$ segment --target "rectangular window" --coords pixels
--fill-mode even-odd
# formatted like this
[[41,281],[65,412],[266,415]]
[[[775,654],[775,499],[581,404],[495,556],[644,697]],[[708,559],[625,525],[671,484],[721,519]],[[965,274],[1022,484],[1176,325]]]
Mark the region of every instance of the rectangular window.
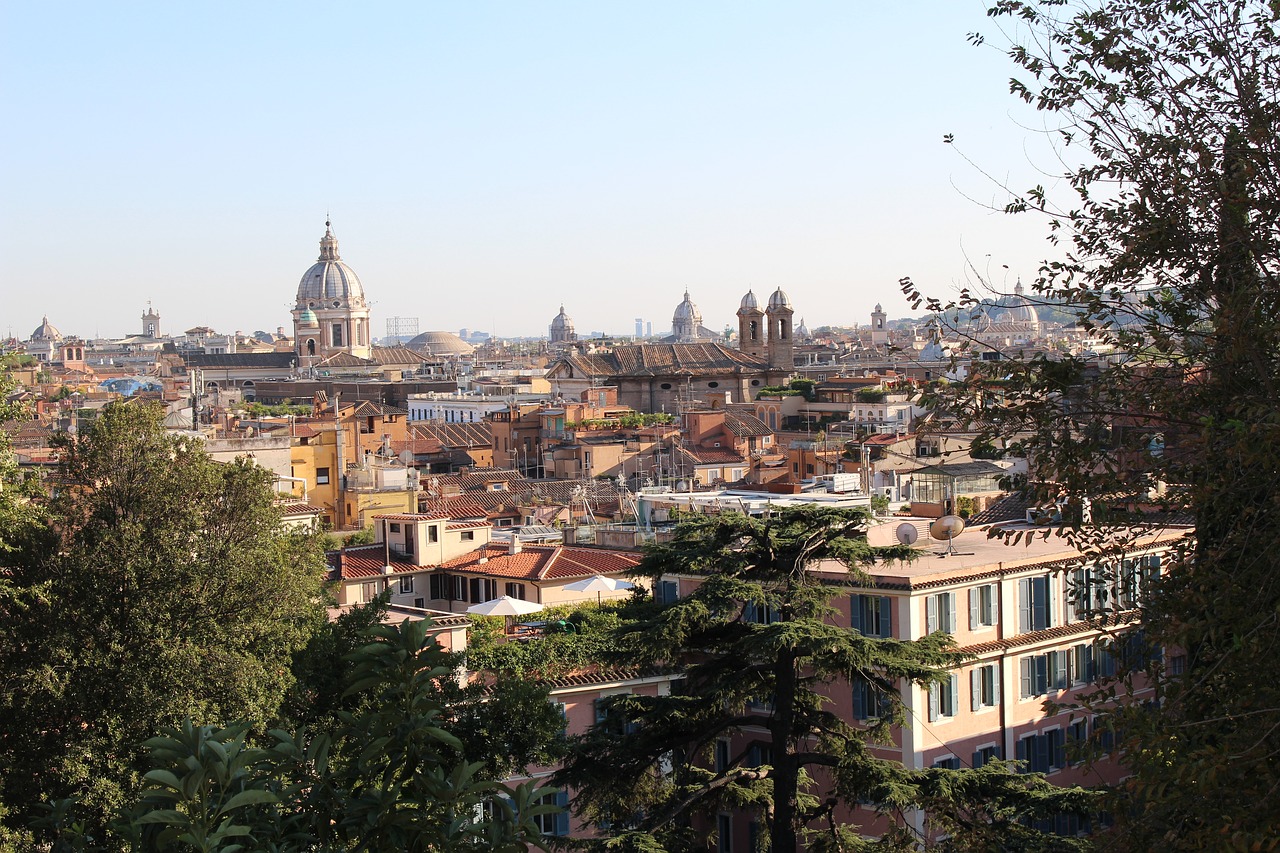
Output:
[[560,807],[556,812],[534,815],[533,820],[539,832],[545,836],[563,837],[568,835],[569,831],[568,796],[567,792],[562,791],[555,794],[545,796],[538,803],[546,805],[554,805]]
[[397,533],[401,532],[401,525],[395,522],[389,523],[389,529],[391,533]]
[[931,634],[937,631],[954,634],[956,625],[955,610],[955,593],[940,593],[926,597],[926,613],[927,633]]
[[732,820],[730,815],[722,813],[717,815],[717,853],[732,853],[733,848],[732,843]]
[[994,626],[997,619],[996,596],[996,584],[986,584],[969,589],[969,618],[971,630]]
[[678,599],[679,595],[678,582],[669,580],[660,580],[655,587],[655,598],[657,602],[664,605],[673,603]]
[[474,541],[474,531],[470,530],[466,530],[461,532],[461,536],[460,534],[461,541]]
[[718,739],[715,743],[714,768],[716,773],[724,773],[730,768],[730,741],[723,739]]
[[332,346],[337,347],[343,347],[343,328],[341,323],[332,323],[331,336]]
[[1028,698],[1045,695],[1051,691],[1066,689],[1068,685],[1068,659],[1070,655],[1066,651],[1054,651],[1020,658],[1021,698]]
[[972,766],[976,769],[981,767],[990,761],[1002,758],[1001,746],[993,744],[981,747],[973,753],[972,762]]
[[446,598],[447,581],[449,576],[437,573],[432,573],[429,579],[429,592],[430,598],[439,600]]
[[330,483],[330,469],[327,467],[316,469],[316,479],[317,485],[325,485]]
[[467,601],[467,578],[459,575],[451,576],[452,582],[452,600],[459,601]]
[[407,575],[399,578],[399,594],[412,594],[414,591],[414,577],[411,575]]
[[428,541],[431,543],[437,543],[439,540],[439,524],[432,524],[427,526],[428,534]]
[[935,769],[957,770],[961,769],[960,758],[953,756],[942,758],[935,761],[932,766]]
[[1070,680],[1072,684],[1077,686],[1091,683],[1096,679],[1094,648],[1093,644],[1078,644],[1072,647],[1070,654]]
[[770,605],[762,607],[753,602],[749,602],[745,604],[743,612],[743,621],[763,625],[771,624],[780,621],[780,615],[776,608]]
[[958,709],[958,678],[952,673],[944,682],[931,684],[929,688],[929,721],[933,722],[943,718],[955,717]]
[[988,664],[974,667],[971,671],[971,710],[976,711],[986,707],[994,707],[1000,705],[1000,673],[998,664]]
[[851,612],[852,628],[867,637],[880,638],[892,638],[892,599],[887,596],[879,596],[855,594],[851,596]]
[[1051,610],[1050,579],[1048,575],[1037,577],[1020,579],[1018,583],[1019,629],[1021,633],[1042,630],[1052,627]]
[[857,677],[852,681],[853,717],[858,720],[874,720],[888,716],[892,709],[892,698],[880,691],[869,679]]
[[505,585],[505,595],[509,597],[518,599],[525,600],[525,587],[524,583],[508,582]]
[[377,584],[373,582],[362,583],[361,599],[364,604],[372,601],[377,597],[378,593]]
[[1065,743],[1065,732],[1061,729],[1054,729],[1044,733],[1025,736],[1017,742],[1017,760],[1024,763],[1020,766],[1022,772],[1048,773],[1067,766]]

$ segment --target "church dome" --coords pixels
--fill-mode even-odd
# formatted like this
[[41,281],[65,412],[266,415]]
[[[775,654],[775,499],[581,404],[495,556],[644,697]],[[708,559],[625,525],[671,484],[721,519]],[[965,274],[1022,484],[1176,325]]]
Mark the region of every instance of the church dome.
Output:
[[808,340],[812,339],[812,335],[805,323],[804,318],[801,318],[800,324],[796,328],[794,333],[796,338],[803,340]]
[[331,231],[330,223],[326,221],[326,232],[320,242],[321,252],[317,261],[301,278],[297,293],[297,310],[312,308],[335,308],[364,307],[365,296],[361,282],[352,269],[341,261],[338,249],[338,241]]
[[683,300],[676,308],[673,317],[673,323],[678,324],[684,323],[689,324],[700,325],[702,321],[702,317],[696,306],[691,300],[688,292],[685,291]]
[[310,308],[306,308],[298,315],[298,325],[301,327],[318,327],[319,323],[316,314]]
[[754,294],[753,290],[749,290],[747,294],[743,296],[740,305],[739,312],[755,311],[759,310],[758,301]]
[[42,322],[32,333],[29,340],[36,341],[57,341],[62,340],[62,335],[58,329],[50,324],[46,315],[42,317]]
[[1028,329],[1037,329],[1039,325],[1039,318],[1035,308],[1025,296],[1020,280],[1015,284],[1015,295],[1007,306],[1008,321]]
[[574,329],[573,321],[567,316],[564,306],[561,304],[559,314],[551,320],[550,329],[551,333],[560,332],[572,332]]
[[770,296],[768,303],[768,310],[786,309],[789,310],[792,308],[789,298],[780,287]]
[[432,355],[469,354],[474,351],[474,347],[455,334],[444,331],[428,331],[420,334],[408,342],[406,346],[414,350]]

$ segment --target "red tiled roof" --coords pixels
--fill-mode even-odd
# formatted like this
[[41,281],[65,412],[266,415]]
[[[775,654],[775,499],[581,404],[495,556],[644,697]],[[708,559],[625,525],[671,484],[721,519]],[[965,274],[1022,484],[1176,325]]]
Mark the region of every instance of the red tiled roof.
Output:
[[640,555],[635,553],[560,546],[526,545],[519,553],[511,554],[508,546],[492,544],[444,563],[443,568],[482,575],[540,580],[564,579],[623,573],[639,565]]
[[372,516],[373,519],[385,519],[391,521],[404,521],[408,522],[419,521],[429,521],[450,520],[450,515],[441,513],[416,513],[414,514],[377,514]]
[[282,515],[322,514],[326,511],[324,508],[303,503],[281,504],[280,509]]

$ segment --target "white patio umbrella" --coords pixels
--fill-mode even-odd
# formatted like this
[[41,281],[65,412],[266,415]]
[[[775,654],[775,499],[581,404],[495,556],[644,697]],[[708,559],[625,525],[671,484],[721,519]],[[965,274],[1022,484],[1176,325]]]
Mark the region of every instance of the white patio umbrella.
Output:
[[543,609],[543,604],[528,601],[504,595],[497,598],[468,607],[466,613],[489,616],[501,616],[512,617],[537,612]]
[[597,593],[598,604],[602,599],[602,593],[606,591],[613,592],[618,590],[634,588],[634,584],[628,581],[597,575],[586,579],[568,584],[563,589],[570,591],[588,593],[593,591]]

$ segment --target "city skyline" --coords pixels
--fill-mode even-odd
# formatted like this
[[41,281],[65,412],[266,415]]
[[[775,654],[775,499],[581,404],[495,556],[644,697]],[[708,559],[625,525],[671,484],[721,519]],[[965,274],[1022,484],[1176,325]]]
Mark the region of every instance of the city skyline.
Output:
[[[902,275],[943,296],[966,281],[966,264],[1029,280],[1048,249],[1040,222],[991,213],[1004,199],[977,167],[1018,188],[1045,180],[1034,118],[1006,93],[1012,66],[998,50],[967,45],[964,34],[987,26],[982,4],[922,4],[915,9],[852,9],[836,4],[616,8],[560,3],[537,7],[400,5],[373,10],[327,6],[107,9],[86,4],[59,11],[7,2],[0,92],[12,125],[0,144],[10,168],[0,208],[0,247],[9,271],[7,326],[21,338],[45,316],[62,329],[91,337],[133,334],[149,299],[171,332],[197,325],[248,332],[286,325],[299,277],[315,259],[326,214],[371,299],[375,335],[390,316],[418,317],[422,330],[471,328],[505,337],[542,336],[562,303],[580,331],[628,335],[639,316],[662,332],[686,289],[712,329],[730,325],[742,294],[784,288],[809,326],[863,324],[877,302],[894,318],[913,314],[897,289]],[[979,166],[970,166],[942,141],[949,132]]]

